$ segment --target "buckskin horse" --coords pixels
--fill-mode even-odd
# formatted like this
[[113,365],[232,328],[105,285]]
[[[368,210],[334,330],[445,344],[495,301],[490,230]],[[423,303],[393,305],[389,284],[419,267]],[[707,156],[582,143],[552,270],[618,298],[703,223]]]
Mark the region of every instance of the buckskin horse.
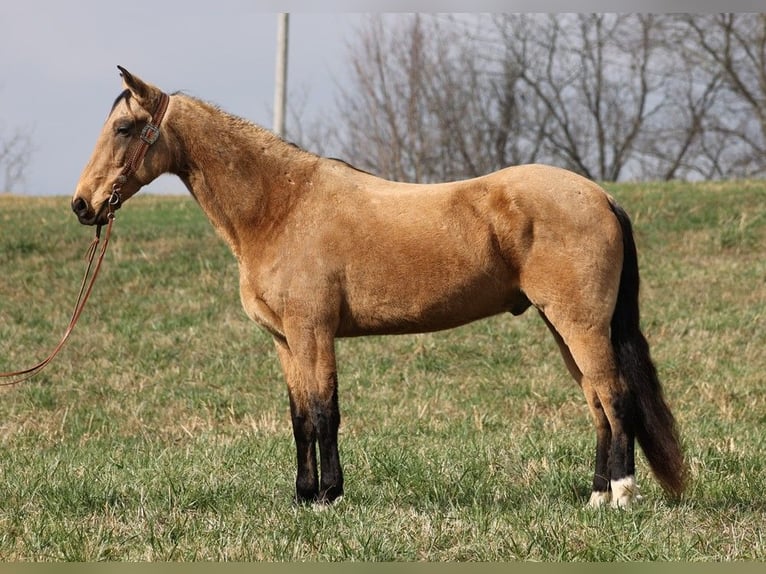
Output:
[[504,312],[517,315],[534,306],[560,347],[567,369],[583,390],[596,430],[595,469],[589,506],[628,507],[637,497],[634,444],[637,439],[657,480],[671,496],[683,493],[686,470],[673,415],[667,406],[647,342],[639,327],[639,276],[636,248],[628,215],[600,186],[570,171],[545,165],[520,165],[469,180],[435,184],[414,184],[386,181],[335,159],[317,156],[285,141],[271,132],[183,93],[167,94],[118,66],[124,83],[77,185],[71,206],[82,225],[102,225],[134,194],[164,172],[179,176],[234,254],[239,268],[241,301],[247,315],[272,335],[287,385],[297,457],[296,501],[329,504],[343,496],[343,477],[337,442],[340,419],[334,342],[337,337],[428,332],[445,329]]

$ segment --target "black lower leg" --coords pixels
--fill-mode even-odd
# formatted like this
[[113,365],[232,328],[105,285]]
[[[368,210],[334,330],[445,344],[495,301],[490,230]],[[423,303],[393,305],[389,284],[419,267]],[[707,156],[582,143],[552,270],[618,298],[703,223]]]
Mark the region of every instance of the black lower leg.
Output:
[[608,492],[610,485],[610,480],[611,476],[609,468],[609,455],[611,439],[611,431],[607,428],[601,428],[597,430],[597,439],[595,463],[595,468],[592,488],[593,492]]
[[291,408],[293,431],[295,441],[297,458],[297,470],[295,488],[296,502],[312,502],[317,498],[319,490],[318,485],[318,474],[316,458],[316,431],[311,418],[299,413],[291,398]]
[[606,492],[609,490],[610,482],[610,478],[608,456],[608,444],[605,450],[598,444],[596,455],[596,466],[594,474],[592,490],[595,492]]
[[618,480],[635,474],[635,442],[633,425],[634,407],[632,395],[625,393],[613,399],[613,407],[619,421],[619,429],[614,434],[609,462],[612,480]]
[[338,431],[340,423],[340,416],[336,386],[331,397],[329,404],[319,405],[316,411],[316,425],[318,434],[321,470],[321,480],[318,498],[319,502],[330,503],[343,495],[343,477],[338,448]]

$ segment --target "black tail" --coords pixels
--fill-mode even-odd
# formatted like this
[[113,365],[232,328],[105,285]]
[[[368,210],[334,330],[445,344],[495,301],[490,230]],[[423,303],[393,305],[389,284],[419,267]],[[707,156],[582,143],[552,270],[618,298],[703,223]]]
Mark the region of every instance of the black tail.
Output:
[[675,420],[663,397],[662,387],[650,355],[648,343],[640,329],[639,312],[639,275],[637,253],[629,217],[623,209],[612,202],[612,209],[620,224],[623,236],[624,258],[615,310],[611,322],[611,340],[615,351],[618,368],[634,397],[637,415],[634,422],[636,437],[656,477],[665,490],[679,496],[684,490],[686,479],[686,468],[679,441]]

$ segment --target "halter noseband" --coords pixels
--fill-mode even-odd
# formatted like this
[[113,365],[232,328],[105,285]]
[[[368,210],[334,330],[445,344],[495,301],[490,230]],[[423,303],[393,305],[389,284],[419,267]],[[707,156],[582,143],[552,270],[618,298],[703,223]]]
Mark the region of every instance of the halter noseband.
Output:
[[166,112],[169,102],[169,97],[165,92],[160,92],[160,100],[154,113],[151,119],[143,128],[140,134],[139,140],[129,156],[129,158],[112,187],[112,193],[109,199],[109,210],[111,214],[120,207],[122,200],[120,192],[122,187],[133,173],[140,167],[142,162],[149,147],[156,142],[160,134],[160,126]]

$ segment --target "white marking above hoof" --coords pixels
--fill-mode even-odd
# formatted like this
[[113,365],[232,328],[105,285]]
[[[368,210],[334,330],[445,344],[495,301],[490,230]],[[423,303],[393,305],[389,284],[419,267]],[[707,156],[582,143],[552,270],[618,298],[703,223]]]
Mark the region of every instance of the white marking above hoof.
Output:
[[602,507],[610,502],[611,498],[611,493],[608,491],[592,491],[587,507],[592,508],[598,508]]
[[612,494],[611,505],[614,508],[628,508],[635,502],[639,501],[641,498],[634,476],[630,475],[618,480],[612,480],[611,483]]

